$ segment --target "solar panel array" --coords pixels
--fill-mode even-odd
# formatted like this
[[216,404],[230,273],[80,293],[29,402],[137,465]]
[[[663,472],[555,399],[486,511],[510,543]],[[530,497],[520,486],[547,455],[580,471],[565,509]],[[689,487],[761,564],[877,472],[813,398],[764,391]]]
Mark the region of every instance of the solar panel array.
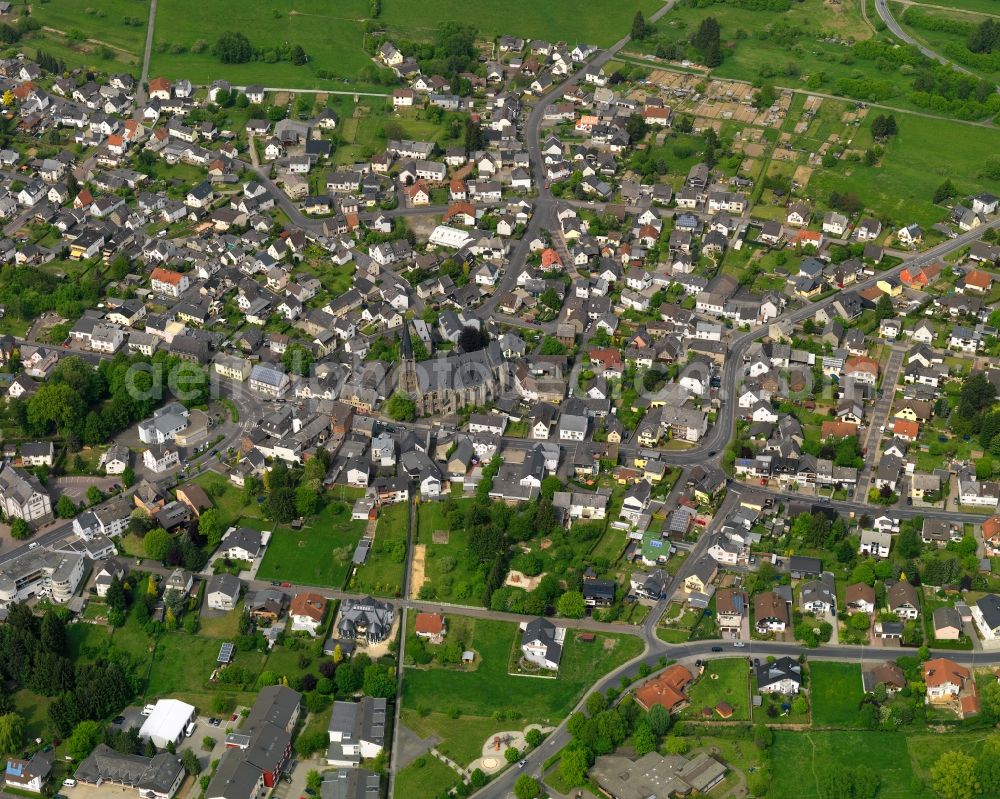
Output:
[[232,659],[234,651],[234,643],[223,643],[218,656],[218,663],[228,664]]

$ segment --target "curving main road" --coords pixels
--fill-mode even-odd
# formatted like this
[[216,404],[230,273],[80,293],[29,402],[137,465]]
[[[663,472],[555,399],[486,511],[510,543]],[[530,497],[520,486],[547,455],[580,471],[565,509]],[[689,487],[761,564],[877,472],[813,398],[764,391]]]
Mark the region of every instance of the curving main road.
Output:
[[973,75],[971,71],[932,50],[903,29],[895,19],[888,7],[887,0],[876,0],[876,10],[881,20],[894,35],[904,42],[918,48],[923,55],[944,65],[949,66],[958,71],[968,74]]

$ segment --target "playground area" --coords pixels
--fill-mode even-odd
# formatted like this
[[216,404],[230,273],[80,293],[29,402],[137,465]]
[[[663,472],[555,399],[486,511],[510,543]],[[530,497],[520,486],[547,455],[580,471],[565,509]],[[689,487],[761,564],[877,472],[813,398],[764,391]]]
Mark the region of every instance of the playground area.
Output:
[[469,765],[467,770],[470,772],[476,768],[480,768],[487,775],[495,773],[508,765],[504,754],[509,748],[513,748],[523,755],[528,748],[525,737],[530,730],[537,729],[546,734],[555,728],[537,724],[532,724],[521,730],[499,732],[489,737],[483,746],[481,757]]

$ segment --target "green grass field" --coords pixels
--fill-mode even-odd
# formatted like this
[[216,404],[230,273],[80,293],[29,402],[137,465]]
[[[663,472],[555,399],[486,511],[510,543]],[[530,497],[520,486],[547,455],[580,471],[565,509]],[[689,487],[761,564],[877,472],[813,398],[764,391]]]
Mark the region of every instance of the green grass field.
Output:
[[859,666],[855,664],[819,661],[814,661],[809,664],[810,677],[809,689],[813,713],[813,721],[816,726],[853,727],[857,726],[859,715],[859,706],[863,693]]
[[96,657],[109,645],[110,637],[109,629],[101,625],[79,623],[67,628],[67,637],[69,654],[74,660],[78,658],[87,658],[92,659]]
[[[943,2],[932,0],[927,5],[934,6],[947,6],[954,9],[959,9],[968,11],[994,15],[1000,15],[1000,11],[995,0],[947,0],[947,2]],[[921,0],[915,0],[914,5],[925,5]]]
[[[917,740],[900,733],[866,732],[778,732],[771,753],[773,776],[769,798],[774,799],[822,799],[820,786],[827,769],[848,766],[874,770],[882,778],[879,799],[932,799],[936,795],[924,786],[916,773],[911,753]],[[926,735],[919,739],[940,738],[946,745],[953,737]]]
[[[345,88],[344,81],[317,77],[323,71],[354,84],[360,70],[372,63],[363,49],[364,25],[370,6],[362,0],[281,0],[268,4],[246,4],[236,0],[163,0],[158,7],[150,75],[188,78],[197,83],[206,83],[222,74],[237,85],[256,82],[269,86],[330,89]],[[474,9],[442,0],[417,5],[403,0],[386,0],[379,22],[399,39],[429,39],[438,23],[450,20],[473,23],[485,37],[511,32],[515,35],[608,45],[628,32],[634,12],[640,8],[648,14],[660,6],[655,0],[630,0],[596,14],[579,14],[573,0],[556,0],[542,5],[521,0],[513,9],[510,4],[481,3]],[[262,61],[223,66],[211,52],[211,46],[223,32],[242,29],[255,47],[266,48],[288,43],[301,45],[310,57],[306,65],[296,66],[287,61],[269,64]],[[136,0],[116,0],[127,4]]]
[[[271,3],[245,3],[238,0],[162,0],[158,5],[150,77],[161,74],[171,78],[185,77],[196,83],[207,83],[223,75],[235,85],[258,83],[273,87],[336,88],[334,80],[320,80],[316,73],[321,70],[353,81],[360,69],[371,63],[362,47],[363,19],[368,13],[368,3],[360,0],[277,0]],[[296,66],[287,61],[270,64],[262,61],[224,66],[210,51],[221,33],[242,30],[256,48],[276,47],[285,43],[302,45],[309,57],[307,65]],[[196,52],[200,41],[206,45],[202,52]]]
[[418,758],[399,772],[395,779],[395,790],[394,795],[400,797],[436,797],[445,793],[459,781],[459,774],[432,755],[426,754]]
[[[207,83],[223,75],[234,84],[262,83],[266,86],[322,89],[357,88],[358,72],[371,63],[363,47],[369,4],[363,0],[281,0],[266,4],[248,4],[235,0],[161,0],[158,6],[150,74]],[[455,21],[474,24],[484,39],[507,33],[519,36],[607,46],[628,32],[636,9],[650,14],[660,6],[657,0],[632,0],[601,9],[600,13],[579,13],[579,6],[571,0],[555,0],[542,4],[519,0],[512,5],[480,2],[470,7],[439,0],[416,4],[400,0],[384,0],[379,21],[397,40],[427,40],[440,22]],[[73,28],[141,57],[148,5],[140,0],[109,0],[96,8],[66,0],[50,0],[39,14],[47,25],[63,30]],[[298,67],[287,61],[223,65],[210,51],[220,34],[230,31],[243,31],[256,48],[267,49],[288,43],[302,45],[309,57],[308,63]],[[143,17],[143,27],[124,25],[124,18]]]
[[[742,658],[709,661],[705,663],[705,672],[691,687],[688,692],[690,703],[682,715],[686,718],[701,718],[704,707],[712,709],[720,702],[728,703],[733,709],[732,721],[744,721],[750,719],[748,672],[747,661]],[[719,719],[714,713],[711,718]]]
[[242,602],[240,602],[235,609],[222,615],[207,618],[203,616],[200,620],[199,634],[203,636],[227,639],[231,639],[239,635],[239,622],[241,615],[244,611]]
[[396,597],[401,595],[406,561],[406,548],[409,525],[409,503],[401,503],[382,507],[378,521],[374,543],[366,564],[357,568],[350,581],[349,587],[354,591],[382,596]]
[[[258,572],[258,579],[288,581],[294,583],[324,587],[342,588],[347,577],[353,552],[364,531],[365,522],[351,520],[349,506],[331,500],[321,512],[302,529],[297,531],[280,527],[275,529]],[[256,527],[262,524],[250,519],[249,524]]]
[[[868,167],[861,163],[840,162],[835,168],[816,170],[808,186],[810,195],[826,199],[832,191],[856,193],[865,205],[892,222],[889,228],[916,222],[926,227],[949,216],[947,209],[930,202],[934,191],[945,179],[951,179],[961,195],[1000,190],[1000,185],[983,177],[980,173],[983,163],[1000,150],[1000,131],[897,112],[899,134],[890,141],[880,166]],[[871,145],[870,123],[876,114],[871,113],[854,138],[852,149],[863,150]]]
[[24,728],[25,738],[30,740],[37,737],[48,738],[50,734],[48,710],[54,698],[40,696],[28,689],[23,689],[12,694],[15,710],[24,720]]
[[[145,691],[146,698],[173,696],[203,707],[214,692],[239,693],[238,687],[221,684],[214,686],[208,681],[216,665],[220,647],[224,639],[195,636],[180,632],[164,634],[157,643]],[[262,653],[238,651],[232,663],[256,675],[263,669],[265,657]]]
[[524,37],[566,41],[571,47],[578,42],[607,47],[629,32],[635,11],[641,10],[648,16],[661,6],[656,0],[633,0],[586,9],[583,14],[580,4],[571,0],[549,0],[543,3],[520,0],[510,3],[485,2],[478,0],[471,5],[457,4],[449,0],[426,0],[418,4],[406,0],[383,0],[380,21],[392,32],[399,31],[413,38],[430,37],[437,22],[451,21],[472,24],[485,36],[508,34]]
[[[532,722],[554,724],[569,713],[595,679],[639,654],[642,648],[639,639],[631,636],[600,634],[594,642],[580,642],[573,631],[568,631],[558,677],[551,679],[511,676],[507,672],[511,653],[521,633],[514,623],[476,619],[470,646],[479,655],[478,668],[470,672],[441,668],[406,668],[403,687],[404,722],[421,735],[435,734],[443,739],[439,749],[464,765],[477,757],[487,736],[498,731],[521,728]],[[503,710],[519,714],[516,720],[497,721],[493,717],[497,696],[504,697]],[[450,718],[455,710],[459,718]]]
[[[656,34],[646,41],[628,45],[631,51],[654,52],[658,41],[671,42],[686,41],[705,17],[713,17],[720,23],[724,60],[712,73],[718,77],[752,80],[766,69],[778,74],[772,79],[778,84],[794,87],[810,75],[822,72],[829,83],[857,72],[873,77],[879,76],[873,63],[857,62],[849,65],[841,63],[847,47],[826,39],[825,33],[847,40],[862,40],[870,37],[873,31],[864,24],[858,9],[858,0],[852,0],[836,5],[824,3],[820,0],[805,0],[792,4],[788,11],[780,12],[718,3],[705,7],[684,4],[673,9],[656,24]],[[773,36],[761,36],[757,33],[776,26],[786,26],[799,31],[792,42]],[[795,63],[795,74],[786,74],[788,63]]]
[[142,55],[149,12],[149,0],[103,0],[99,3],[77,2],[73,0],[47,0],[42,3],[31,3],[32,14],[43,26],[52,28],[63,33],[78,31],[87,37],[137,56]]

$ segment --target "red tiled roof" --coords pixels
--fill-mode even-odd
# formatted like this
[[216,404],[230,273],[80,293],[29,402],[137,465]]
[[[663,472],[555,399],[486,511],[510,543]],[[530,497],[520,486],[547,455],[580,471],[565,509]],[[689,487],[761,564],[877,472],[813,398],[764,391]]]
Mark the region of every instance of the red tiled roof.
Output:
[[654,705],[659,705],[670,711],[688,700],[685,691],[693,679],[691,672],[684,666],[676,664],[667,669],[657,677],[650,679],[639,688],[635,693],[636,702],[642,707],[647,710]]
[[918,422],[901,419],[896,419],[893,425],[893,432],[899,435],[912,439],[916,439],[919,434],[919,426]]
[[980,270],[973,270],[965,275],[965,285],[971,285],[985,290],[992,284],[992,276],[989,274]]
[[960,686],[970,679],[971,674],[968,669],[946,658],[938,658],[924,662],[923,669],[924,682],[929,687],[937,687],[947,683],[954,683]]
[[316,593],[310,592],[307,592],[296,595],[293,599],[290,605],[290,615],[297,616],[305,616],[313,619],[318,622],[322,620],[325,613],[327,602],[326,598]]
[[552,266],[561,266],[562,264],[561,260],[557,252],[551,248],[547,248],[542,252],[541,259],[541,263],[543,267]]
[[433,635],[440,635],[444,629],[444,619],[440,614],[434,613],[424,613],[422,612],[417,614],[415,622],[415,632]]
[[181,281],[182,275],[179,273],[159,267],[156,267],[151,274],[151,280],[177,285]]
[[841,438],[857,436],[858,430],[858,424],[853,422],[835,421],[823,421],[821,432],[821,438],[825,439],[829,437]]

